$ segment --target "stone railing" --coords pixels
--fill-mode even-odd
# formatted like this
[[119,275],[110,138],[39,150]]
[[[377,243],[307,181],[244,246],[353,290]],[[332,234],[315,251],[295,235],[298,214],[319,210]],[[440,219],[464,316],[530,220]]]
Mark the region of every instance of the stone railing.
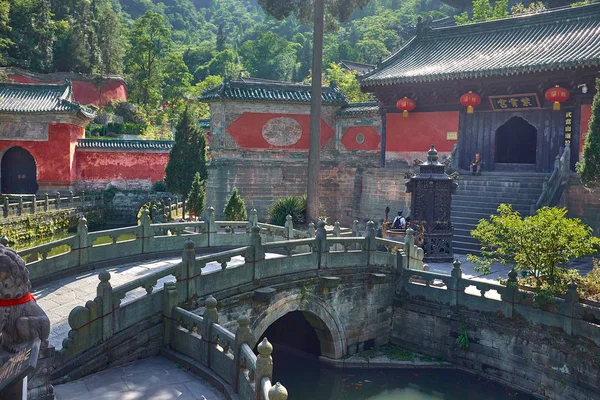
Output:
[[539,308],[534,306],[534,293],[519,289],[517,281],[517,272],[513,270],[509,273],[507,284],[493,283],[478,280],[462,278],[461,263],[457,260],[450,275],[414,270],[402,269],[399,281],[398,290],[412,296],[439,304],[445,304],[451,306],[461,306],[474,310],[493,313],[501,312],[505,317],[509,318],[516,314],[535,324],[560,328],[570,335],[577,335],[590,339],[600,346],[600,308],[580,299],[577,292],[577,287],[575,283],[569,284],[567,293],[562,297],[551,299],[549,303]]
[[[215,210],[210,206],[207,221],[188,222],[152,223],[149,210],[143,210],[139,225],[95,232],[88,232],[87,222],[85,218],[80,218],[76,235],[20,251],[19,255],[25,260],[30,272],[30,279],[35,283],[49,278],[56,279],[78,270],[89,269],[101,263],[113,263],[122,260],[132,260],[138,257],[177,255],[188,239],[193,240],[195,248],[228,247],[239,247],[247,245],[251,226],[256,225],[260,227],[260,233],[265,242],[286,240],[293,238],[306,238],[315,237],[315,230],[312,222],[307,233],[294,229],[290,217],[285,227],[276,226],[257,222],[256,210],[251,210],[249,221],[215,221]],[[174,211],[178,203],[174,203],[170,207]]]
[[562,154],[557,155],[555,160],[554,169],[550,177],[543,184],[543,190],[540,196],[532,208],[532,214],[536,210],[545,206],[560,206],[560,198],[564,189],[568,183],[569,178],[571,174],[570,167],[570,160],[571,152],[570,145],[566,144]]
[[76,195],[71,191],[66,195],[56,192],[55,196],[47,193],[42,196],[31,195],[7,194],[2,195],[2,217],[5,218],[17,217],[23,215],[30,215],[42,212],[48,212],[58,210],[92,207],[102,204],[102,195],[97,193],[89,194],[82,192]]

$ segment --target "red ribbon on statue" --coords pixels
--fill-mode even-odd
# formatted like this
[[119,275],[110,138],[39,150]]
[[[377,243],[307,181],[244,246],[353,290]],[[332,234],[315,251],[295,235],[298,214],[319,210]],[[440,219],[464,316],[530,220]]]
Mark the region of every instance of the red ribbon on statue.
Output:
[[36,302],[36,300],[33,295],[29,292],[27,294],[22,297],[15,299],[0,299],[0,307],[11,307],[27,303],[27,302],[32,301]]

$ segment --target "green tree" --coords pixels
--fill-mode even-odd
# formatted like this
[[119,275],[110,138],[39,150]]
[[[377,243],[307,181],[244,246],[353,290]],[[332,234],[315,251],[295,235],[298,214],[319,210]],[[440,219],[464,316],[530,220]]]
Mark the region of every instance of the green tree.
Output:
[[239,53],[243,60],[243,64],[251,76],[261,78],[288,81],[292,79],[293,74],[296,69],[296,48],[284,38],[272,32],[267,32],[260,35],[258,39],[246,41],[240,48]]
[[512,210],[510,205],[503,204],[498,207],[498,215],[492,215],[489,220],[480,220],[476,228],[471,232],[472,236],[480,241],[482,257],[469,255],[469,260],[477,264],[476,270],[485,273],[489,273],[491,264],[495,262],[511,266],[517,270],[524,271],[535,279],[536,285],[540,289],[546,287],[555,288],[566,271],[566,264],[572,259],[594,254],[600,247],[600,239],[592,236],[592,229],[586,226],[578,219],[571,219],[566,217],[567,208],[556,208],[544,207],[538,210],[535,215],[522,218],[518,212]]
[[340,64],[335,63],[331,63],[329,67],[325,72],[326,80],[330,82],[335,82],[339,89],[345,95],[349,102],[363,102],[373,99],[370,94],[361,92],[356,71],[350,71],[342,68]]
[[323,42],[325,15],[327,15],[329,21],[337,20],[344,22],[350,18],[355,8],[363,8],[370,0],[316,0],[303,2],[284,0],[257,0],[262,8],[269,14],[280,20],[286,18],[293,12],[301,21],[313,20],[313,45],[312,76],[320,79],[312,79],[311,98],[310,131],[310,137],[308,167],[307,214],[309,219],[316,221],[318,217],[319,193],[320,154],[320,127],[321,121],[322,83],[320,78],[322,74]]
[[218,53],[217,53],[207,66],[206,75],[202,76],[202,79],[209,75],[217,75],[226,78],[235,79],[239,77],[242,71],[243,67],[238,61],[238,56],[232,49],[227,49]]
[[245,203],[243,199],[239,195],[237,189],[233,188],[231,195],[228,200],[224,209],[224,213],[226,220],[231,221],[247,221],[247,215]]
[[204,211],[206,207],[206,182],[201,178],[200,173],[196,172],[191,187],[189,194],[189,199],[188,204],[190,212],[193,212],[195,216],[199,218]]
[[533,14],[542,12],[546,11],[546,8],[542,1],[531,2],[526,8],[521,2],[517,4],[511,8],[511,15],[518,15]]
[[596,78],[596,91],[592,105],[592,115],[589,124],[589,129],[584,143],[582,161],[577,164],[577,171],[580,175],[583,183],[588,186],[597,185],[600,180],[600,78]]
[[122,27],[119,21],[117,13],[114,10],[110,1],[104,0],[97,5],[97,14],[95,20],[95,27],[100,55],[100,66],[98,71],[102,74],[121,74],[123,67],[124,44],[122,37]]
[[164,84],[164,67],[163,62],[172,46],[171,33],[166,26],[163,16],[153,11],[148,11],[142,17],[135,21],[134,25],[129,34],[129,48],[126,55],[126,73],[131,77],[130,94],[132,100],[144,106],[147,110],[157,108],[162,97],[162,88]]
[[165,169],[165,182],[169,191],[183,196],[184,202],[190,192],[194,176],[198,173],[202,181],[206,181],[208,176],[206,149],[206,139],[205,135],[199,127],[197,123],[197,119],[190,107],[186,107],[180,118],[176,127],[175,136],[175,142],[169,153],[169,160]]
[[190,90],[191,86],[190,82],[193,78],[188,69],[183,59],[183,52],[172,52],[167,55],[163,61],[164,79],[164,87],[162,96],[169,104],[173,108],[184,102],[185,96]]
[[4,58],[4,53],[5,49],[9,48],[12,42],[8,37],[8,33],[10,32],[11,28],[9,23],[10,19],[10,4],[9,0],[0,0],[0,65],[3,65],[6,61]]
[[[190,91],[190,95],[192,98],[196,98],[200,96],[203,92],[207,90],[215,87],[219,85],[223,82],[223,78],[219,76],[209,75],[202,81],[196,84]],[[197,108],[198,118],[205,119],[210,117],[210,109],[207,103],[199,102],[195,104]]]

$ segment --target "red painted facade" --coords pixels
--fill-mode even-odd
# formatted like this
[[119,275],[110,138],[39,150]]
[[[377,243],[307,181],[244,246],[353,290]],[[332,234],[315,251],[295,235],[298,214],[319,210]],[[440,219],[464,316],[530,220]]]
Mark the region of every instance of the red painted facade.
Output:
[[76,180],[81,181],[101,181],[124,180],[148,180],[152,182],[163,180],[165,175],[165,167],[168,161],[169,155],[167,152],[163,153],[151,152],[121,152],[91,151],[78,151],[76,154]]
[[348,128],[341,138],[341,142],[346,150],[376,150],[380,149],[380,145],[381,139],[379,135],[372,126],[354,126]]
[[[227,127],[227,131],[234,139],[239,146],[245,148],[265,149],[268,148],[283,148],[305,150],[309,149],[310,127],[310,116],[305,114],[284,114],[243,112],[243,114]],[[298,139],[294,144],[280,146],[269,143],[263,136],[263,130],[268,122],[276,118],[289,119],[296,121],[300,130]],[[325,121],[321,120],[321,147],[336,133]]]
[[458,132],[459,122],[459,111],[448,111],[446,112],[412,112],[405,118],[400,113],[387,114],[386,127],[386,152],[426,152],[433,143],[439,152],[450,152],[457,140],[447,140],[447,132]]
[[83,138],[84,132],[84,128],[76,125],[61,123],[52,123],[48,125],[48,141],[34,141],[0,140],[0,153],[9,148],[14,146],[18,146],[27,150],[34,158],[36,162],[37,174],[37,181],[42,191],[45,187],[62,186],[69,186],[75,176],[73,167],[74,163],[75,145],[78,139]]
[[580,154],[583,150],[583,147],[585,143],[585,139],[587,134],[589,130],[589,124],[592,114],[592,108],[591,104],[581,105],[580,120]]
[[[104,106],[115,100],[127,101],[127,92],[125,82],[118,80],[108,80],[104,82],[100,86],[96,86],[93,82],[87,81],[81,81],[73,80],[72,84],[75,101],[81,104],[92,104],[98,106]],[[49,82],[38,80],[29,77],[12,75],[8,78],[17,83],[64,83],[63,81]]]

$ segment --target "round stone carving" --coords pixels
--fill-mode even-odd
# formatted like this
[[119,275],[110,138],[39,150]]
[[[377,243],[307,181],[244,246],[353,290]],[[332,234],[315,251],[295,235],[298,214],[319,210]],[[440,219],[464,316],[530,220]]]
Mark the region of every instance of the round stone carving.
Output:
[[364,134],[359,132],[356,136],[356,142],[359,144],[363,144],[365,140],[365,138]]
[[302,129],[299,123],[294,119],[286,117],[271,118],[263,127],[262,132],[262,137],[270,144],[274,146],[289,146],[298,142],[302,135]]

